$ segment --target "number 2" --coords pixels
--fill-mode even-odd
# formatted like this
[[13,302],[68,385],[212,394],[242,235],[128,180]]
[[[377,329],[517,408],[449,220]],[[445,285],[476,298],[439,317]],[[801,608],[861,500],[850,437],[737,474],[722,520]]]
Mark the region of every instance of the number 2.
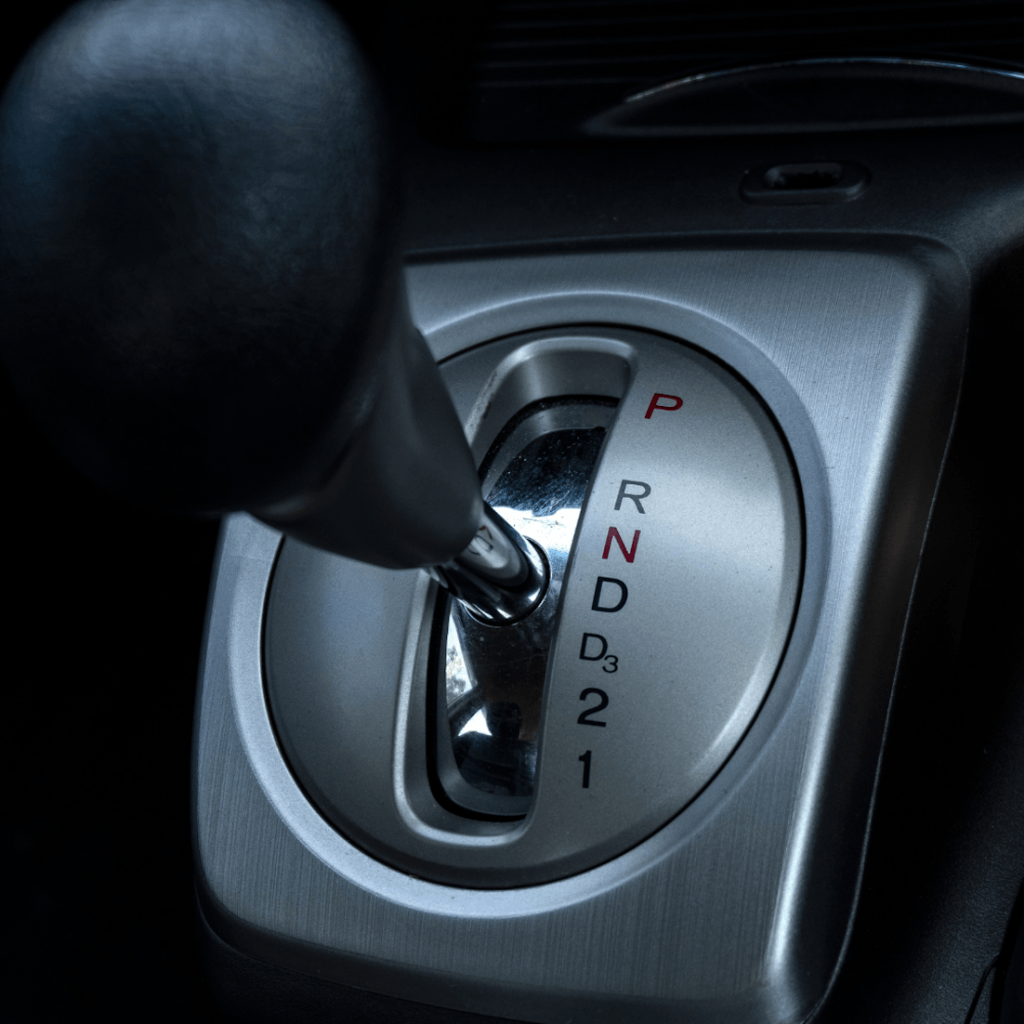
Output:
[[609,703],[609,698],[606,692],[596,687],[587,687],[580,694],[579,699],[584,700],[590,695],[597,695],[599,699],[598,704],[581,712],[577,720],[579,724],[602,727],[606,726],[607,722],[594,720],[590,717],[606,708]]

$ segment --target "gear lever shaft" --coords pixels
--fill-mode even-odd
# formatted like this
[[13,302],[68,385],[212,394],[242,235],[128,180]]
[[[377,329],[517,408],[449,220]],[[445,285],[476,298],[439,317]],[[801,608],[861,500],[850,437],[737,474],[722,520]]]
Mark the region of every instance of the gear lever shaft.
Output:
[[[432,358],[410,317],[401,270],[399,179],[392,137],[369,71],[337,16],[315,0],[93,0],[73,9],[35,46],[11,82],[0,111],[0,300],[4,360],[27,405],[69,459],[95,481],[134,499],[199,514],[245,509],[296,538],[353,558],[392,568],[430,567],[488,622],[522,617],[543,587],[543,564],[529,544],[491,518],[460,423]],[[500,532],[506,560],[478,556]]]

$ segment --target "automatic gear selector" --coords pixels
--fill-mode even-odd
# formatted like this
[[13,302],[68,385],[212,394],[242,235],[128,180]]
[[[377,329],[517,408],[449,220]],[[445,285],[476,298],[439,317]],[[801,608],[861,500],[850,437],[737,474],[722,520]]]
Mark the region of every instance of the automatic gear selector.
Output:
[[[337,827],[390,862],[440,880],[504,888],[576,873],[629,847],[681,810],[715,773],[748,727],[775,675],[792,621],[800,578],[801,510],[785,446],[756,397],[725,368],[679,344],[641,333],[564,332],[487,344],[447,364],[448,387],[468,395],[472,455],[433,359],[410,317],[398,252],[393,143],[361,59],[333,13],[313,3],[233,0],[124,1],[76,7],[31,53],[4,97],[1,150],[5,358],[28,403],[72,460],[99,482],[137,498],[204,513],[244,508],[286,534],[267,608],[266,683],[282,745],[297,776]],[[352,599],[366,610],[354,619],[326,611]],[[426,567],[437,588],[394,569]],[[482,502],[477,463],[491,504]]]
[[854,903],[861,850],[887,699],[945,439],[914,424],[951,422],[960,337],[955,309],[942,321],[919,314],[956,291],[955,271],[941,290],[910,261],[859,253],[686,252],[495,257],[414,264],[407,273],[412,308],[451,395],[487,499],[541,560],[548,586],[534,612],[497,626],[452,600],[425,572],[390,570],[327,553],[241,515],[226,522],[212,590],[196,742],[195,838],[202,908],[215,933],[248,955],[345,985],[454,1009],[546,1023],[579,1017],[787,1022],[805,1019],[833,975]]
[[[340,831],[391,864],[441,882],[499,888],[542,882],[590,867],[632,846],[682,810],[714,775],[747,730],[776,674],[793,619],[801,576],[802,522],[798,487],[784,443],[757,397],[728,370],[687,346],[641,332],[564,328],[483,345],[449,361],[442,370],[455,394],[472,395],[467,418],[489,501],[542,551],[550,567],[551,583],[541,608],[515,625],[489,626],[418,580],[358,565],[285,541],[266,600],[265,661],[269,702],[282,747],[303,787]],[[353,599],[380,610],[375,624],[352,612]]]
[[856,906],[893,679],[960,386],[969,292],[962,263],[923,238],[836,247],[771,232],[655,248],[649,224],[634,249],[537,237],[537,250],[439,250],[402,268],[394,145],[359,53],[333,12],[312,0],[95,0],[76,7],[41,40],[12,80],[0,111],[0,343],[14,383],[60,448],[93,480],[144,502],[226,517],[211,590],[196,719],[193,812],[197,891],[211,956],[244,966],[227,999],[279,986],[286,1020],[292,992],[328,984],[329,1017],[346,1015],[351,988],[473,1013],[540,1022],[627,1019],[787,1023],[807,1019],[834,979]]

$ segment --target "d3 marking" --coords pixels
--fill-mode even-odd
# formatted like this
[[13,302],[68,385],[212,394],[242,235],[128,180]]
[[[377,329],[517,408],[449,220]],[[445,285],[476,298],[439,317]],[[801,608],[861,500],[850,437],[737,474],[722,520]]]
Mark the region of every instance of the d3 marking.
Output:
[[603,661],[602,670],[606,673],[611,674],[617,672],[619,667],[619,661],[618,656],[608,653],[608,643],[606,638],[600,634],[584,632],[579,656],[580,660],[591,661]]
[[[604,658],[607,654],[608,646],[606,638],[599,634],[584,632],[579,657],[581,660],[598,661]],[[593,650],[599,646],[597,653],[588,653],[595,651]]]

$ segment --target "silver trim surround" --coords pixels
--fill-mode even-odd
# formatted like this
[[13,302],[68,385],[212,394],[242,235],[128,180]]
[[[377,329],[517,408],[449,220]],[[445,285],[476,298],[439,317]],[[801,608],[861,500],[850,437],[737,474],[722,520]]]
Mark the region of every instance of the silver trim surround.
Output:
[[[208,622],[195,753],[195,843],[199,888],[212,923],[225,938],[252,955],[351,985],[452,1008],[540,1022],[579,1017],[786,1023],[804,1018],[827,989],[852,914],[884,721],[914,576],[955,408],[965,339],[967,285],[959,265],[944,251],[918,248],[912,257],[826,252],[662,252],[484,260],[413,267],[408,273],[414,316],[439,359],[488,339],[565,324],[622,325],[683,338],[734,368],[767,403],[787,439],[801,480],[807,521],[804,587],[794,629],[776,684],[735,755],[682,815],[620,857],[564,880],[512,890],[469,890],[426,882],[386,867],[341,837],[313,809],[280,756],[262,688],[260,650],[263,603],[280,535],[242,515],[225,525]],[[454,395],[463,416],[474,396]]]
[[[1024,72],[924,58],[848,55],[753,64],[696,73],[631,94],[621,102],[589,118],[580,126],[584,135],[626,138],[721,136],[791,132],[830,131],[937,126],[1014,124],[1024,119]],[[690,123],[681,118],[677,123],[645,124],[629,123],[646,109],[657,109],[662,103],[731,84],[729,80],[752,79],[765,83],[789,73],[813,81],[826,80],[829,76],[844,75],[860,70],[867,75],[885,71],[890,78],[940,76],[956,81],[961,88],[978,87],[1016,97],[1022,109],[994,112],[989,110],[912,113],[902,111],[884,117],[866,110],[854,117],[847,109],[835,116],[820,115],[803,120],[784,117],[763,120],[739,118],[735,123]]]
[[[456,391],[485,393],[473,407],[485,435],[504,425],[492,415],[507,388],[487,389],[500,365],[520,364],[536,401],[571,396],[594,353],[603,361],[609,345],[619,346],[633,371],[592,476],[551,615],[522,651],[499,630],[489,636],[480,664],[500,653],[520,653],[514,685],[492,679],[494,701],[521,709],[529,671],[544,663],[539,713],[528,727],[536,738],[537,787],[524,819],[478,821],[460,814],[434,797],[427,768],[431,669],[428,636],[432,608],[411,601],[413,581],[284,541],[267,598],[264,628],[264,682],[283,753],[314,803],[343,834],[388,864],[440,883],[499,890],[554,880],[593,867],[634,846],[683,810],[715,775],[749,728],[777,674],[793,621],[801,574],[803,531],[798,489],[784,445],[757,398],[729,372],[689,346],[647,333],[593,327],[521,334],[476,348],[443,364],[443,376]],[[602,668],[580,656],[586,636],[611,644],[615,664]],[[617,501],[621,481],[649,480],[643,504]],[[415,659],[399,661],[396,640],[407,629]],[[609,527],[625,532],[620,555]],[[509,519],[531,539],[526,520]]]
[[637,102],[700,82],[738,76],[756,72],[795,67],[818,66],[843,66],[860,64],[908,67],[919,67],[1009,78],[1024,83],[1024,73],[961,62],[941,61],[932,59],[871,56],[838,56],[754,64],[693,74],[658,85],[630,95],[623,100],[624,104]]

